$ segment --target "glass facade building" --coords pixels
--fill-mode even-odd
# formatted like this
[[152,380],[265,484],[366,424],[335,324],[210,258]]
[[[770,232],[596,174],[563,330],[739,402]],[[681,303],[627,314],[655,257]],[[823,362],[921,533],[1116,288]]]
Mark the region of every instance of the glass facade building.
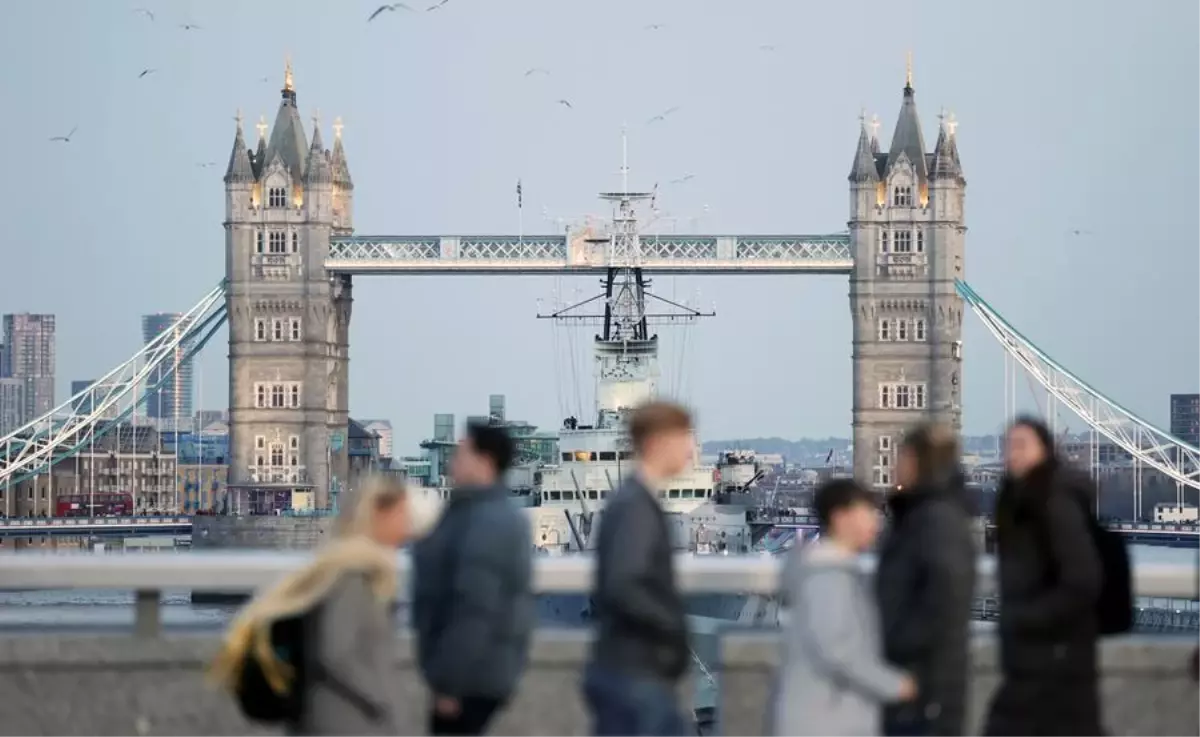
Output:
[[[149,397],[145,406],[147,416],[156,420],[174,422],[178,420],[180,424],[190,423],[193,417],[193,369],[192,362],[183,358],[189,346],[181,344],[176,350],[174,360],[165,361],[162,367],[152,372],[148,378],[150,385],[159,387]],[[173,313],[158,313],[142,317],[143,341],[147,344],[164,334],[177,329],[176,324],[181,315]]]

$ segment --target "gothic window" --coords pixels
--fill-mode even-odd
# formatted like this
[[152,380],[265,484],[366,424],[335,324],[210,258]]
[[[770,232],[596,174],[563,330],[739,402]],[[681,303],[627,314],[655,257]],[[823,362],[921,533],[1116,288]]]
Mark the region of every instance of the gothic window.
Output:
[[269,232],[268,251],[271,254],[282,254],[286,253],[286,233],[283,231],[274,230]]
[[894,251],[897,253],[911,253],[912,249],[912,232],[909,230],[897,230],[894,234]]
[[890,322],[891,321],[885,318],[881,318],[878,322],[878,340],[885,341],[891,340]]
[[910,387],[905,384],[897,384],[894,390],[894,404],[897,409],[908,409],[910,406]]
[[911,207],[913,203],[912,186],[896,186],[893,190],[893,205],[897,207]]
[[293,467],[298,467],[298,455],[292,452],[289,456],[289,465]]
[[874,471],[873,481],[876,486],[889,486],[891,480],[889,471],[877,467]]
[[916,409],[924,409],[926,405],[926,401],[925,384],[915,384],[913,387],[913,402]]
[[289,448],[292,450],[297,450],[299,447],[299,436],[295,435],[289,436]]
[[919,318],[914,321],[913,338],[916,341],[923,342],[927,340],[926,323],[925,319]]
[[881,408],[892,408],[892,386],[888,384],[881,384],[879,391],[879,404]]
[[302,337],[301,332],[301,319],[294,317],[289,319],[289,340],[296,342],[300,341]]
[[260,408],[264,408],[268,406],[267,399],[267,391],[266,384],[255,384],[255,407]]
[[273,467],[282,467],[284,464],[284,452],[282,443],[272,443],[270,450],[270,465]]
[[272,341],[284,341],[284,321],[279,318],[272,319]]
[[889,238],[889,231],[886,229],[881,229],[880,234],[880,252],[885,254],[889,252],[890,247]]
[[298,232],[294,231],[291,234],[291,253],[298,253],[299,237]]
[[888,468],[890,465],[890,454],[883,453],[878,456],[879,466],[882,468]]
[[265,457],[262,455],[257,455],[255,460],[256,460],[255,466],[260,467],[265,466]]
[[908,321],[905,319],[896,320],[896,325],[897,329],[896,334],[896,339],[900,341],[908,341]]
[[285,405],[285,389],[283,384],[279,383],[271,385],[271,408],[283,408]]
[[261,254],[264,252],[264,234],[262,230],[257,230],[255,233],[255,247],[256,253]]
[[260,435],[255,437],[255,448],[260,450],[264,448],[266,443],[265,436]]
[[292,383],[290,386],[290,406],[293,408],[300,408],[300,383]]
[[286,207],[286,188],[282,187],[271,187],[268,191],[268,207],[273,208],[281,208]]
[[881,452],[887,452],[891,450],[891,436],[880,436],[878,439],[878,447]]
[[265,341],[267,338],[267,331],[266,320],[262,318],[256,318],[254,324],[254,337],[255,341]]
[[924,232],[921,228],[916,231],[916,244],[915,253],[923,253],[925,248],[925,241]]

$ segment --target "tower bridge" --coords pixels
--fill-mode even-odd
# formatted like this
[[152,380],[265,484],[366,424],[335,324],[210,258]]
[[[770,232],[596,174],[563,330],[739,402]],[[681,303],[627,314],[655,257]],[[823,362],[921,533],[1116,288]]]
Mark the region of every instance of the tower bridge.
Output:
[[[604,274],[615,268],[674,274],[839,274],[848,276],[853,371],[851,419],[855,477],[882,488],[891,484],[897,443],[904,429],[925,418],[961,428],[963,373],[962,325],[966,309],[976,313],[1012,359],[1100,435],[1177,481],[1179,489],[1200,490],[1200,451],[1129,412],[1062,366],[1013,327],[965,281],[965,180],[953,117],[941,116],[933,149],[926,148],[911,77],[905,81],[893,134],[885,150],[874,125],[861,118],[848,178],[850,205],[846,231],[814,235],[636,235],[632,240],[590,225],[554,235],[464,235],[374,236],[354,233],[354,186],[339,120],[333,123],[333,149],[326,149],[319,119],[306,131],[289,65],[274,125],[259,124],[255,148],[247,144],[240,115],[224,180],[226,274],[218,286],[169,330],[84,392],[0,440],[0,488],[34,479],[108,430],[154,391],[153,380],[168,381],[175,366],[194,355],[225,321],[229,327],[230,488],[312,490],[319,508],[331,506],[348,476],[349,334],[355,277],[367,275],[542,274]],[[632,206],[632,192],[620,204]]]

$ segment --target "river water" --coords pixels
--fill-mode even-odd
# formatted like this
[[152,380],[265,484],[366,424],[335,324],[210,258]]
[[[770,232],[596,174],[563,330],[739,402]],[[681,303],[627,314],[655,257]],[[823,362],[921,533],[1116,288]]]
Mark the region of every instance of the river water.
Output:
[[[41,591],[0,591],[0,630],[27,629],[95,629],[131,627],[134,620],[132,592],[78,589]],[[217,629],[227,623],[237,607],[233,605],[192,604],[189,592],[168,590],[163,596],[162,621],[166,629]],[[544,596],[539,603],[539,618],[543,623],[561,626],[582,626],[587,623],[580,614],[584,598],[577,596]],[[1196,575],[1200,575],[1200,550],[1140,545],[1131,546],[1133,564],[1143,563],[1174,564],[1188,567]],[[1139,601],[1140,606],[1168,609],[1197,609],[1199,594],[1193,594],[1186,601],[1160,599]]]

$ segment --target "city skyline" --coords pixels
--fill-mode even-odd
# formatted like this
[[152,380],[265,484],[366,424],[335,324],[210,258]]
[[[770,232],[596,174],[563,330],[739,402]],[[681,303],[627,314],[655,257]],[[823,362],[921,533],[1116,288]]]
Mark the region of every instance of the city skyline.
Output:
[[[864,100],[889,128],[897,109],[906,49],[913,48],[918,103],[927,123],[944,103],[956,109],[969,185],[968,277],[1020,329],[1103,392],[1164,428],[1168,420],[1159,391],[1194,392],[1200,349],[1190,336],[1147,328],[1124,305],[1139,304],[1139,313],[1194,316],[1196,255],[1187,213],[1198,192],[1187,101],[1172,90],[1196,88],[1195,71],[1170,61],[1194,52],[1194,41],[1173,29],[1194,27],[1189,7],[1170,25],[1129,4],[1109,2],[1079,13],[1060,7],[1040,9],[1038,29],[1018,24],[1033,8],[1017,3],[985,22],[1007,32],[978,34],[983,17],[950,3],[922,3],[910,20],[889,9],[878,19],[903,29],[896,40],[853,56],[832,80],[808,73],[827,50],[821,43],[753,54],[760,28],[812,23],[787,6],[702,18],[676,2],[655,11],[679,17],[676,36],[630,37],[662,76],[678,79],[682,57],[716,94],[685,81],[665,94],[684,103],[668,122],[630,125],[634,180],[664,181],[662,199],[680,219],[712,232],[841,230],[846,219],[844,181]],[[234,109],[244,107],[249,121],[273,110],[285,52],[292,52],[305,115],[319,107],[343,118],[357,186],[360,232],[504,232],[518,229],[511,183],[525,182],[525,232],[544,231],[543,202],[553,218],[589,211],[592,193],[613,183],[620,123],[643,121],[677,103],[623,81],[635,70],[620,61],[600,72],[586,55],[566,54],[549,79],[514,83],[533,56],[556,55],[563,23],[587,23],[602,38],[620,24],[611,14],[525,3],[505,13],[480,4],[452,8],[425,31],[364,29],[361,19],[312,4],[307,12],[264,3],[238,12],[238,23],[221,24],[226,7],[214,2],[203,28],[178,45],[108,10],[89,8],[54,25],[73,49],[36,70],[44,89],[104,88],[118,110],[146,110],[163,124],[137,127],[107,113],[25,170],[66,183],[73,207],[91,207],[69,172],[102,166],[96,147],[127,150],[135,127],[145,147],[165,146],[164,130],[184,129],[195,144],[132,162],[119,190],[137,213],[100,191],[97,206],[150,225],[154,238],[123,230],[113,264],[79,254],[76,274],[37,252],[22,253],[32,276],[8,292],[0,308],[61,313],[60,378],[101,374],[137,349],[137,336],[123,327],[91,340],[90,320],[123,326],[150,307],[181,309],[220,276],[219,183]],[[352,333],[351,408],[354,415],[391,417],[400,448],[419,435],[434,406],[466,411],[475,397],[501,387],[524,416],[552,417],[582,400],[556,401],[552,387],[591,375],[554,354],[552,334],[532,327],[535,298],[593,288],[586,280],[516,279],[500,283],[470,277],[453,280],[359,280]],[[696,404],[706,436],[842,434],[848,431],[850,390],[844,279],[658,279],[669,295],[703,289],[718,318],[664,337],[664,389]],[[991,336],[967,317],[964,415],[968,433],[993,430],[1001,421],[1002,358]],[[405,69],[455,36],[468,39],[473,52],[459,66],[400,73],[403,107],[395,108],[368,66]],[[5,80],[10,97],[40,109],[39,126],[69,130],[90,98],[90,89],[43,100],[29,83]],[[542,99],[557,96],[557,79],[572,89],[576,108],[605,93],[623,102],[618,110],[568,118]],[[364,39],[367,63],[330,59],[317,66],[314,51],[329,34]],[[224,356],[213,348],[202,358],[204,407],[224,406]],[[703,357],[751,348],[745,402],[727,402],[730,363]],[[65,280],[63,294],[88,295],[88,308],[55,305],[25,286],[52,273]],[[162,58],[162,72],[145,84],[99,82],[99,73],[115,78],[147,54]],[[726,39],[722,70],[668,50]],[[399,137],[387,123],[399,110],[454,110],[444,127],[410,114]],[[833,39],[855,32],[847,11],[830,7],[816,17]],[[497,362],[478,378],[457,369],[477,355],[511,355],[516,340],[520,362]],[[529,109],[521,130],[501,118],[475,122],[479,99],[500,110]],[[54,222],[17,238],[80,242],[69,222]],[[119,285],[125,276],[140,287],[97,303],[90,283]],[[525,55],[491,48],[499,37],[540,41]],[[128,42],[98,54],[89,36],[98,28]],[[1130,44],[1092,51],[1086,39],[1118,31]],[[158,246],[172,241],[173,280],[148,276],[165,265]],[[795,107],[772,90],[792,87],[801,80],[805,107]],[[37,213],[38,202],[9,183],[8,201]],[[14,11],[34,27],[51,22],[45,11],[33,6]],[[236,62],[212,49],[235,46],[256,37]],[[177,186],[161,193],[143,183],[177,176]],[[9,137],[30,136],[11,119],[0,124]],[[15,36],[2,53],[20,53],[28,39]],[[406,42],[385,51],[372,41],[395,37]],[[1011,100],[1041,99],[1036,115]],[[729,116],[739,105],[773,114]],[[799,160],[806,164],[801,178],[783,172]],[[393,171],[413,172],[405,186],[393,181]],[[1013,59],[1012,37],[1031,50]],[[83,65],[71,61],[75,53],[104,60]],[[635,4],[617,4],[628,15],[642,14]],[[187,12],[169,3],[159,13]]]

